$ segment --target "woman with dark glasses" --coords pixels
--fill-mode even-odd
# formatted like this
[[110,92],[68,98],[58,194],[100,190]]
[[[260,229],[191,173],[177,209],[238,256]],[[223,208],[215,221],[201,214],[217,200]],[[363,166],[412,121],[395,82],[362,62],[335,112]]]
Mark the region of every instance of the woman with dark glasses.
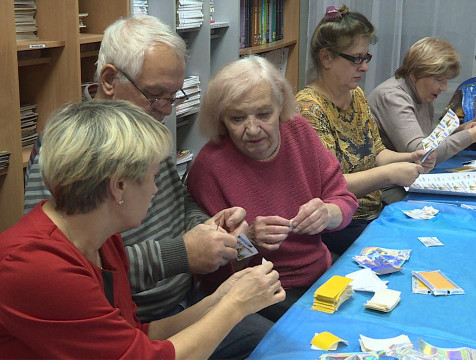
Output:
[[368,69],[372,56],[369,52],[369,45],[377,41],[373,26],[364,15],[351,11],[344,5],[337,9],[333,6],[328,7],[325,16],[315,29],[310,46],[314,65],[315,77],[306,87],[297,94],[298,112],[310,122],[327,148],[334,153],[340,162],[349,190],[358,197],[359,206],[350,225],[343,230],[323,235],[323,241],[333,253],[340,255],[349,247],[371,221],[377,217],[383,208],[380,189],[392,184],[408,186],[422,173],[430,171],[436,162],[432,156],[422,164],[418,161],[425,153],[421,150],[410,153],[398,153],[386,149],[381,140],[377,126],[373,120],[364,92],[358,85],[363,75]]

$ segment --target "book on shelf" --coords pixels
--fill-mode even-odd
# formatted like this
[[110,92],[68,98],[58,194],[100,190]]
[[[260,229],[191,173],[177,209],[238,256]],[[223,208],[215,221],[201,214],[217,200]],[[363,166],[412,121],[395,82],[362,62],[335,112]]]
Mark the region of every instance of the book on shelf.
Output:
[[34,40],[38,39],[37,30],[37,25],[35,17],[36,13],[36,4],[35,0],[14,0],[15,23],[16,27],[16,40]]
[[0,170],[4,170],[8,168],[9,164],[10,154],[10,152],[6,151],[0,151]]
[[181,179],[182,179],[184,175],[187,171],[190,166],[193,159],[193,152],[190,150],[178,150],[177,153],[177,161],[176,159],[177,167],[177,171]]
[[132,5],[132,13],[135,14],[148,14],[148,0],[133,0]]
[[240,47],[243,48],[262,45],[283,39],[284,21],[284,0],[240,0]]
[[[189,113],[194,113],[198,111],[200,106],[200,81],[199,76],[194,75],[187,77],[184,81],[182,89],[189,98],[181,104],[177,106],[176,111],[176,116],[183,116]],[[180,93],[176,95],[181,95]]]
[[277,49],[267,52],[262,53],[259,55],[270,61],[281,73],[284,77],[286,75],[287,61],[289,50],[286,46],[282,48]]
[[36,111],[36,104],[24,104],[26,105],[21,105],[20,109],[21,131],[21,135],[22,147],[28,146],[33,144],[36,140],[37,136],[38,136],[36,127],[37,127],[38,114]]
[[84,23],[84,17],[85,19],[88,15],[88,13],[79,13],[78,17],[79,19],[79,29],[82,30],[80,29],[85,29],[86,27],[86,25]]

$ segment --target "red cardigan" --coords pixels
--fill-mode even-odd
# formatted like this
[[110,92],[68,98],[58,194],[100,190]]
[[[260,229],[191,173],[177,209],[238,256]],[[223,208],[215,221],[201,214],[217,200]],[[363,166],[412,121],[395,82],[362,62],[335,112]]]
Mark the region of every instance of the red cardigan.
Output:
[[[228,136],[223,136],[219,145],[210,142],[203,147],[194,162],[188,176],[187,185],[190,193],[199,205],[210,215],[222,209],[234,206],[241,206],[247,211],[246,220],[251,225],[257,216],[266,216],[277,215],[291,220],[298,212],[299,207],[314,198],[319,198],[325,202],[336,204],[342,210],[343,220],[337,230],[342,229],[349,224],[358,205],[356,197],[347,190],[347,184],[342,174],[339,162],[331,152],[324,147],[317,134],[303,117],[296,114],[295,118],[280,124],[281,146],[278,154],[272,161],[262,162],[251,159],[239,151]],[[262,256],[273,262],[280,275],[280,279],[284,288],[307,287],[314,283],[331,265],[331,258],[327,247],[322,243],[320,234],[311,236],[289,233],[288,237],[277,251],[267,251],[259,248],[259,254],[254,256],[248,265],[252,266],[261,263]],[[212,274],[204,276],[205,288],[212,290],[234,272],[231,263]]]
[[0,235],[0,359],[34,358],[79,359],[147,359],[151,358],[172,359],[176,356],[173,344],[169,341],[152,341],[147,337],[148,325],[141,325],[135,314],[136,306],[132,301],[127,275],[128,263],[121,237],[117,234],[108,239],[100,249],[104,269],[113,275],[114,308],[108,301],[104,292],[102,270],[87,260],[81,252],[71,243],[42,210],[43,201],[15,225]]

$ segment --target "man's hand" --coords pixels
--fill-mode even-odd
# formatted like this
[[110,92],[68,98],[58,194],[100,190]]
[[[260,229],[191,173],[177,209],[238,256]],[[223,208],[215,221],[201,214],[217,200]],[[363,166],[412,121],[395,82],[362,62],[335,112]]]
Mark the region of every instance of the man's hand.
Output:
[[220,211],[211,218],[206,221],[205,224],[214,225],[218,225],[226,231],[231,234],[236,236],[241,233],[245,233],[248,229],[248,224],[244,219],[246,215],[246,211],[240,207],[232,207]]
[[190,271],[193,273],[204,274],[214,272],[221,266],[225,265],[231,260],[236,258],[237,254],[236,248],[237,241],[234,235],[229,234],[222,228],[216,225],[199,224],[183,235],[185,245],[188,257]]

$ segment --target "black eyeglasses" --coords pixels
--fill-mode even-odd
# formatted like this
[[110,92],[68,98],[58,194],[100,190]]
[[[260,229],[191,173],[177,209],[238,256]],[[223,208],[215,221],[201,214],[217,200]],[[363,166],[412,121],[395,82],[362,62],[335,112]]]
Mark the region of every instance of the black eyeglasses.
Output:
[[[120,73],[124,75],[129,82],[150,102],[149,106],[155,109],[159,109],[169,105],[173,106],[177,106],[181,104],[189,98],[182,88],[178,90],[173,98],[169,98],[161,97],[153,99],[147,94],[147,92],[141,89],[126,73],[119,69],[117,69]],[[179,96],[176,94],[179,93]]]
[[343,58],[348,60],[357,65],[361,65],[365,60],[367,64],[371,61],[372,57],[372,54],[368,53],[364,56],[358,56],[356,57],[342,53],[336,52],[335,53]]

